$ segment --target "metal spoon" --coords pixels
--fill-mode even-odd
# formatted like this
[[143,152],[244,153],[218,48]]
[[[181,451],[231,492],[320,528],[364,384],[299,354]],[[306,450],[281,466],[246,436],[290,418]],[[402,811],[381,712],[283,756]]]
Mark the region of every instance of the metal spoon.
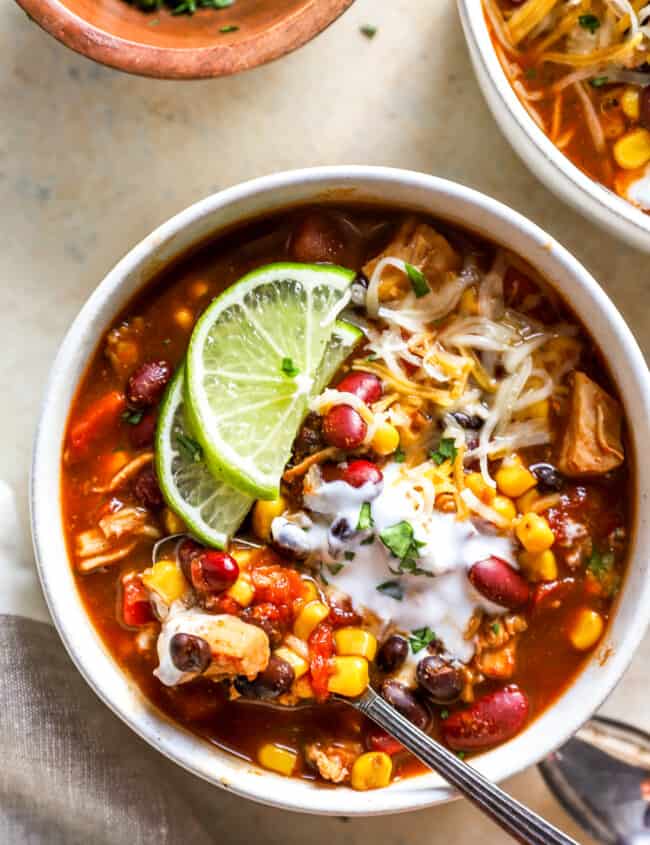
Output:
[[607,845],[650,845],[650,735],[623,723],[602,717],[596,717],[587,723],[561,748],[541,763],[539,768],[549,788],[569,814],[595,839]]

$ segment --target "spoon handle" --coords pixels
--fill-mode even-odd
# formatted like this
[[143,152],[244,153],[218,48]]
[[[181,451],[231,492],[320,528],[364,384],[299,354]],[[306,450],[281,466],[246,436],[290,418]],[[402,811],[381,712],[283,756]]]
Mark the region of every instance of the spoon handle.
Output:
[[490,817],[516,840],[524,845],[579,845],[575,841],[503,791],[436,741],[417,728],[370,688],[362,697],[353,701],[346,699],[347,703],[355,707],[388,732],[431,769],[437,772],[469,800]]

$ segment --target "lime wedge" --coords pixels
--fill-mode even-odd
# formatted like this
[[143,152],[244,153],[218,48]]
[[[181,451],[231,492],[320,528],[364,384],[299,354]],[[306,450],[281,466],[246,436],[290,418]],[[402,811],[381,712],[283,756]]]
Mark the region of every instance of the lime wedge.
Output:
[[[171,381],[161,404],[156,434],[155,451],[157,475],[166,503],[187,525],[193,535],[206,544],[221,549],[227,547],[229,540],[237,530],[254,501],[254,497],[236,490],[225,482],[215,478],[206,466],[201,447],[186,424],[184,410],[184,366],[180,366]],[[337,321],[315,380],[314,396],[322,391],[362,336],[360,329],[342,321]]]
[[171,381],[161,404],[156,433],[155,452],[156,470],[163,495],[168,505],[186,524],[193,535],[206,544],[222,549],[226,547],[230,537],[238,528],[252,504],[253,498],[232,488],[224,482],[214,478],[203,459],[202,448],[196,441],[186,424],[184,410],[184,366],[180,366]]
[[213,474],[237,489],[258,498],[273,499],[278,496],[281,474],[290,454],[296,432],[306,412],[308,401],[315,387],[315,377],[333,330],[337,314],[345,304],[354,272],[330,265],[307,265],[284,263],[263,267],[247,275],[216,299],[198,321],[191,338],[186,363],[186,412],[189,426],[202,447],[207,465]]

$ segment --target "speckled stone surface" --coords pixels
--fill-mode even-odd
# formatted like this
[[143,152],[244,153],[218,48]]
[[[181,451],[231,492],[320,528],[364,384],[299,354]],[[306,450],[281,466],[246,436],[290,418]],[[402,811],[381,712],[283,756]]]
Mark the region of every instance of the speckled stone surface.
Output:
[[[556,200],[524,167],[497,129],[474,81],[453,0],[358,0],[345,16],[306,48],[276,63],[235,78],[195,83],[155,82],[109,71],[71,53],[39,30],[10,0],[0,2],[0,278],[2,283],[0,390],[4,405],[0,418],[0,476],[17,490],[26,536],[28,473],[32,438],[47,370],[68,324],[97,282],[132,245],[165,219],[199,197],[242,180],[281,169],[320,164],[361,163],[401,166],[445,176],[485,191],[531,217],[564,243],[597,277],[626,317],[646,353],[650,348],[650,276],[647,258],[601,232]],[[197,783],[196,796],[204,813],[208,796],[216,840],[243,844],[255,840],[286,845],[337,841],[341,845],[420,843],[503,843],[505,838],[465,802],[401,817],[352,821],[306,818],[252,805]],[[650,729],[646,695],[650,640],[646,641],[630,670],[603,710]],[[509,781],[508,789],[583,842],[588,841],[558,807],[533,769]],[[358,33],[365,22],[379,27],[373,41]]]

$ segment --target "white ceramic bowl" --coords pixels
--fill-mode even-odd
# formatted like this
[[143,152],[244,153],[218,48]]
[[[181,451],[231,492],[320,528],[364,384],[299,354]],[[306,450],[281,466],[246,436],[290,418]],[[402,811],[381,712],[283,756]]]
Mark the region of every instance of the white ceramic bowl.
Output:
[[[548,235],[526,219],[496,201],[458,184],[408,171],[353,166],[294,171],[254,180],[210,196],[172,218],[130,251],[98,286],[72,325],[55,360],[47,387],[36,439],[31,486],[32,529],[40,577],[53,619],[73,660],[93,689],[134,731],[175,762],[211,782],[254,800],[294,810],[351,816],[395,812],[425,807],[452,799],[454,793],[434,774],[406,780],[379,791],[360,793],[345,788],[327,789],[299,780],[287,780],[222,752],[166,719],[142,697],[135,683],[119,668],[87,616],[73,580],[63,533],[60,496],[62,443],[69,407],[90,356],[120,310],[159,268],[222,227],[295,204],[334,200],[371,202],[402,206],[449,220],[503,244],[525,257],[559,288],[602,345],[625,402],[635,451],[641,456],[650,438],[650,383],[645,363],[631,334],[614,306],[588,272]],[[608,654],[606,661],[594,658],[557,703],[514,740],[480,757],[474,765],[496,782],[536,762],[566,740],[592,714],[620,678],[643,635],[650,612],[650,583],[647,554],[650,543],[650,524],[644,507],[650,490],[650,461],[639,461],[635,482],[638,513],[629,570],[613,621],[599,655]]]
[[563,200],[597,224],[639,249],[650,252],[650,215],[646,214],[582,172],[554,145],[529,115],[515,93],[503,70],[493,47],[482,6],[482,0],[458,0],[458,7],[471,59],[478,81],[492,113],[503,133],[520,157],[540,180]]

